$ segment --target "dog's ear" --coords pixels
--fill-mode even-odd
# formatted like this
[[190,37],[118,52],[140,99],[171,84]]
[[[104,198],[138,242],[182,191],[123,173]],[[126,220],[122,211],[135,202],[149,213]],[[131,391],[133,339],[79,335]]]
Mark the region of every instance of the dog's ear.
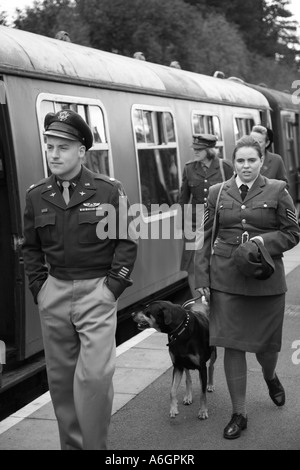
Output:
[[163,317],[164,315],[164,321],[165,325],[167,325],[171,324],[173,319],[172,316],[170,308],[162,307]]

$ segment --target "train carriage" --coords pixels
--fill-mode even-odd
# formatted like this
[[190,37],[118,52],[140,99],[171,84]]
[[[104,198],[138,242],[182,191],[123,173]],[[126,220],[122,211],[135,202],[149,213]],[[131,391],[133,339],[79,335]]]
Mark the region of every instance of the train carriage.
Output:
[[250,85],[255,89],[261,92],[268,100],[271,110],[271,121],[274,138],[274,148],[284,159],[289,181],[289,191],[294,201],[299,213],[300,205],[300,129],[299,125],[300,115],[300,111],[299,90],[295,90],[292,94],[270,89],[264,86],[260,86]]
[[[43,134],[43,121],[46,113],[70,107],[82,115],[93,130],[94,140],[92,148],[87,152],[85,165],[92,170],[107,174],[111,177],[121,180],[136,214],[137,229],[141,236],[137,260],[133,274],[134,284],[119,298],[118,329],[130,309],[137,303],[177,288],[186,280],[186,274],[179,269],[183,241],[174,233],[177,203],[184,163],[194,157],[190,146],[192,134],[212,132],[218,135],[219,154],[225,159],[230,159],[236,140],[249,132],[254,124],[271,125],[269,101],[262,93],[246,85],[134,59],[61,41],[6,27],[0,28],[0,258],[0,338],[6,345],[7,361],[19,363],[43,350],[38,313],[27,284],[22,257],[22,216],[24,209],[26,188],[48,175]],[[170,224],[170,236],[162,237],[163,224]]]

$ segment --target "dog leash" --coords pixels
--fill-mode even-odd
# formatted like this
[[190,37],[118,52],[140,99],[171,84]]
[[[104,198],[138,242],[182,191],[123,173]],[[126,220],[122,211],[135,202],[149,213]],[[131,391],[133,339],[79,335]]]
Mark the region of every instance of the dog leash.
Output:
[[211,254],[215,253],[214,252],[214,247],[213,249],[215,238],[216,240],[217,235],[217,231],[218,231],[217,227],[218,223],[218,207],[220,199],[221,193],[223,189],[225,182],[224,180],[220,187],[217,198],[215,207],[215,211],[213,223],[211,238]]

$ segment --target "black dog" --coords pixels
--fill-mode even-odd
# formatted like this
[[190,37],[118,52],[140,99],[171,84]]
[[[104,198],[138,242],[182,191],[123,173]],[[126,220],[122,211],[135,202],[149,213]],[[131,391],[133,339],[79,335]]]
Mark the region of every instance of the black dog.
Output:
[[[206,394],[206,390],[210,392],[214,390],[213,377],[214,363],[216,359],[216,348],[209,346],[209,332],[208,307],[203,304],[197,304],[201,311],[197,312],[189,311],[179,305],[166,301],[154,301],[141,311],[135,312],[132,315],[133,319],[141,330],[152,327],[160,332],[168,334],[168,343],[170,356],[174,367],[171,394],[170,417],[174,418],[178,413],[177,391],[182,378],[183,372],[185,369],[186,377],[186,393],[183,402],[186,406],[192,403],[192,382],[189,369],[199,370],[200,388],[200,406],[198,416],[199,419],[207,419],[208,415]],[[209,371],[209,379],[207,382],[207,368],[206,363],[210,358]]]

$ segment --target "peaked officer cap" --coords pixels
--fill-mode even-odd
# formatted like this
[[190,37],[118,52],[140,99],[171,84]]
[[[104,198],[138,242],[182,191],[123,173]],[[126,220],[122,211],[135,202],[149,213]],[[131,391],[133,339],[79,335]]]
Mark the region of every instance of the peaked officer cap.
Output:
[[53,113],[49,113],[45,116],[44,125],[45,130],[43,135],[50,136],[55,136],[74,141],[78,140],[85,146],[87,151],[93,144],[93,135],[90,128],[81,116],[77,113],[72,110],[68,109],[64,109],[55,114]]
[[192,146],[195,149],[202,149],[211,148],[215,147],[217,140],[218,140],[216,136],[212,134],[202,134],[198,135],[193,135],[193,139]]
[[264,246],[259,240],[256,239],[240,245],[237,249],[234,254],[234,261],[237,266],[240,270],[245,276],[250,277],[257,279],[264,280],[268,278],[273,274],[275,270],[275,266],[273,261],[270,255],[267,250]]

